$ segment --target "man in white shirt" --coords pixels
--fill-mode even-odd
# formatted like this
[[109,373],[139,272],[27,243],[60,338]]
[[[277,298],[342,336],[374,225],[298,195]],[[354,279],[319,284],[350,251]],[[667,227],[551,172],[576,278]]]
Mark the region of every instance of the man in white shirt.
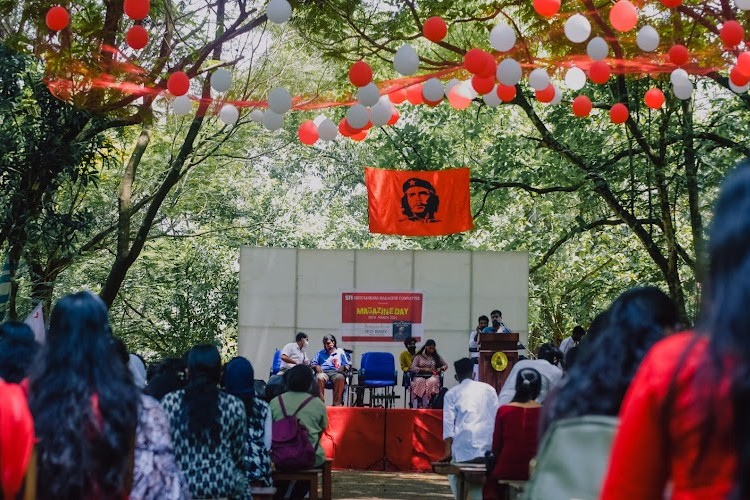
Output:
[[469,358],[474,362],[473,375],[473,380],[478,380],[478,364],[480,343],[479,342],[479,336],[489,324],[489,317],[483,315],[478,318],[478,324],[475,330],[470,331],[468,344],[469,350]]
[[518,372],[525,368],[532,368],[540,372],[542,385],[540,393],[536,400],[539,404],[543,402],[549,390],[556,386],[560,381],[563,375],[562,369],[558,366],[562,360],[562,353],[554,344],[546,343],[539,348],[538,355],[538,359],[532,360],[521,360],[515,363],[504,384],[498,396],[498,401],[500,406],[510,403],[515,396],[515,388]]
[[576,325],[573,329],[571,336],[567,337],[561,343],[559,348],[563,355],[566,355],[570,349],[578,344],[586,333],[586,331],[580,325]]
[[[483,463],[486,452],[491,450],[494,427],[498,405],[494,388],[488,384],[472,380],[474,362],[469,358],[462,358],[454,363],[458,385],[453,387],[445,394],[443,412],[443,437],[446,443],[446,451],[442,461]],[[469,485],[467,500],[482,500],[482,485]],[[458,478],[454,475],[448,475],[454,497],[458,498]]]
[[283,372],[299,364],[309,365],[310,361],[304,349],[309,345],[308,335],[302,331],[296,334],[296,341],[285,345],[282,350],[281,355],[281,360],[282,360],[280,372]]

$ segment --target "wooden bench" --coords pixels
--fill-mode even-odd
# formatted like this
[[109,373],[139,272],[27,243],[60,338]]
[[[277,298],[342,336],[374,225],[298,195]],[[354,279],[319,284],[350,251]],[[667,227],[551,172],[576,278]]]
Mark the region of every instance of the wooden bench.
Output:
[[254,500],[272,500],[274,495],[276,492],[276,488],[272,487],[253,486],[251,489],[251,493]]
[[[458,500],[464,500],[468,492],[468,484],[484,485],[486,478],[486,466],[482,463],[466,463],[432,462],[433,472],[444,475],[452,474],[458,476],[458,489],[457,494]],[[506,485],[522,489],[526,481],[498,480],[498,484]]]
[[310,487],[309,500],[318,500],[318,474],[322,474],[322,500],[331,500],[332,496],[332,459],[326,459],[324,463],[321,467],[294,471],[277,471],[273,472],[273,479],[275,484],[279,481],[304,481],[310,483]]

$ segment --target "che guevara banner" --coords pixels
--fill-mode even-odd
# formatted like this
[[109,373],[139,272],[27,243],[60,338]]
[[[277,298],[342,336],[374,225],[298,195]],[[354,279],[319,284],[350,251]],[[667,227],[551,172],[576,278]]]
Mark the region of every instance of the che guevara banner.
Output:
[[370,233],[395,234],[409,236],[434,236],[452,234],[473,229],[473,220],[470,207],[469,176],[469,168],[460,168],[436,171],[408,171],[381,169],[365,167],[365,177],[368,194],[369,224]]

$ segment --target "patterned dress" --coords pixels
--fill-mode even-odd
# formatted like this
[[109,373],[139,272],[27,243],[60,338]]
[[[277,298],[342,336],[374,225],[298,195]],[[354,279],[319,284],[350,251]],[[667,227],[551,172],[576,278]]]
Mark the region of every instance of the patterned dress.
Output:
[[142,395],[136,437],[133,486],[129,496],[130,500],[187,500],[191,498],[185,478],[175,460],[168,419],[161,405],[152,397]]
[[269,451],[266,447],[264,442],[266,418],[270,415],[270,409],[268,403],[256,397],[252,399],[253,408],[252,415],[248,416],[248,421],[246,437],[247,445],[245,459],[245,463],[249,479],[251,483],[258,482],[265,486],[270,487],[273,485],[271,460]]
[[162,404],[168,416],[177,460],[186,477],[190,492],[194,498],[234,498],[247,499],[251,498],[244,461],[246,444],[247,420],[244,405],[239,398],[222,392],[219,395],[221,436],[218,444],[205,441],[191,442],[188,429],[187,405],[184,400],[185,390],[179,390],[168,394],[163,399]]
[[443,360],[441,365],[439,366],[433,357],[422,354],[417,354],[412,363],[411,370],[413,375],[411,383],[411,391],[413,397],[430,397],[440,392],[440,380],[439,375],[432,375],[428,378],[421,376],[413,376],[420,370],[437,370],[440,368],[447,369],[447,365]]

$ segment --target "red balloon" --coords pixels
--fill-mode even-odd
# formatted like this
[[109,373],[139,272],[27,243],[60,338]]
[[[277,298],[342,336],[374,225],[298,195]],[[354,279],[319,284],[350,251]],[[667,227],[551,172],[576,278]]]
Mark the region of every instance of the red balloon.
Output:
[[64,29],[68,26],[70,18],[68,11],[63,6],[54,6],[48,10],[45,19],[46,24],[49,29],[53,31],[60,31]]
[[400,88],[387,94],[389,98],[393,104],[401,104],[407,97],[407,93],[405,88]]
[[497,70],[497,63],[495,59],[490,53],[484,52],[484,56],[485,61],[484,66],[476,75],[485,78],[495,78]]
[[135,21],[141,20],[147,17],[149,13],[150,7],[150,0],[124,0],[123,9],[126,15],[131,19]]
[[545,89],[541,90],[536,90],[535,95],[537,100],[543,103],[549,103],[554,99],[555,95],[555,88],[553,84],[549,84]]
[[474,75],[471,80],[471,83],[474,89],[480,94],[486,94],[490,93],[493,89],[495,84],[495,77],[485,78],[478,75]]
[[740,72],[735,65],[730,72],[729,79],[730,77],[731,82],[737,86],[741,87],[747,84],[750,80],[750,75],[746,75]]
[[599,84],[605,84],[609,79],[611,75],[611,70],[609,66],[606,62],[602,61],[596,61],[589,67],[589,79],[593,82]]
[[389,125],[394,125],[399,120],[400,116],[399,112],[395,109],[394,109],[392,114],[390,118],[387,123]]
[[736,68],[739,73],[748,77],[750,77],[750,52],[746,51],[747,52],[742,52],[738,55],[736,64]]
[[656,88],[650,88],[644,95],[644,101],[647,106],[652,109],[656,109],[661,108],[665,101],[665,95],[660,89]]
[[536,12],[540,15],[544,17],[551,17],[558,13],[561,5],[561,0],[533,0],[533,7]]
[[572,106],[573,112],[576,116],[580,118],[587,117],[590,113],[592,109],[592,104],[590,100],[587,96],[583,95],[578,95],[572,102]]
[[442,41],[447,34],[448,27],[445,21],[441,17],[435,16],[427,19],[424,23],[422,29],[423,36],[429,40],[436,43]]
[[442,102],[442,99],[436,101],[432,101],[425,99],[423,99],[423,103],[431,107],[434,107],[438,105]]
[[731,20],[724,23],[720,31],[720,37],[726,46],[733,47],[742,42],[745,36],[745,32],[743,26],[738,22],[734,20]]
[[300,125],[298,129],[298,138],[303,144],[310,145],[314,144],[319,138],[317,127],[312,120],[307,120]]
[[628,0],[619,0],[611,9],[609,15],[610,24],[618,31],[625,32],[632,30],[637,25],[638,19],[638,13],[636,7]]
[[358,131],[350,126],[346,118],[341,118],[338,129],[342,136],[349,137]]
[[143,26],[139,25],[134,25],[127,31],[125,39],[127,44],[132,48],[136,50],[143,49],[147,45],[149,40],[149,36],[147,30]]
[[365,139],[368,133],[366,129],[356,133],[352,135],[351,136],[351,140],[352,139],[359,142]]
[[503,83],[498,83],[496,92],[499,98],[504,102],[510,102],[514,100],[516,96],[516,86],[508,86],[501,84]]
[[682,4],[682,0],[661,0],[661,2],[665,7],[670,8],[675,8],[681,5]]
[[477,48],[473,48],[466,52],[464,59],[464,66],[469,73],[475,74],[486,73],[486,66],[488,62],[487,58],[488,54],[482,50]]
[[167,83],[167,88],[172,95],[177,96],[181,96],[187,93],[189,89],[190,82],[189,78],[186,73],[181,71],[177,71],[169,76]]
[[421,84],[417,83],[406,88],[406,97],[409,102],[414,105],[418,105],[423,103],[424,101],[422,93],[422,88]]
[[373,74],[370,65],[363,61],[357,61],[351,66],[348,74],[350,82],[357,87],[361,87],[365,86],[371,82]]
[[628,118],[629,114],[628,107],[622,103],[614,104],[610,110],[610,118],[612,123],[619,124],[626,122]]
[[681,66],[686,64],[689,60],[689,52],[686,46],[680,44],[676,44],[669,49],[668,54],[670,61],[677,66]]

